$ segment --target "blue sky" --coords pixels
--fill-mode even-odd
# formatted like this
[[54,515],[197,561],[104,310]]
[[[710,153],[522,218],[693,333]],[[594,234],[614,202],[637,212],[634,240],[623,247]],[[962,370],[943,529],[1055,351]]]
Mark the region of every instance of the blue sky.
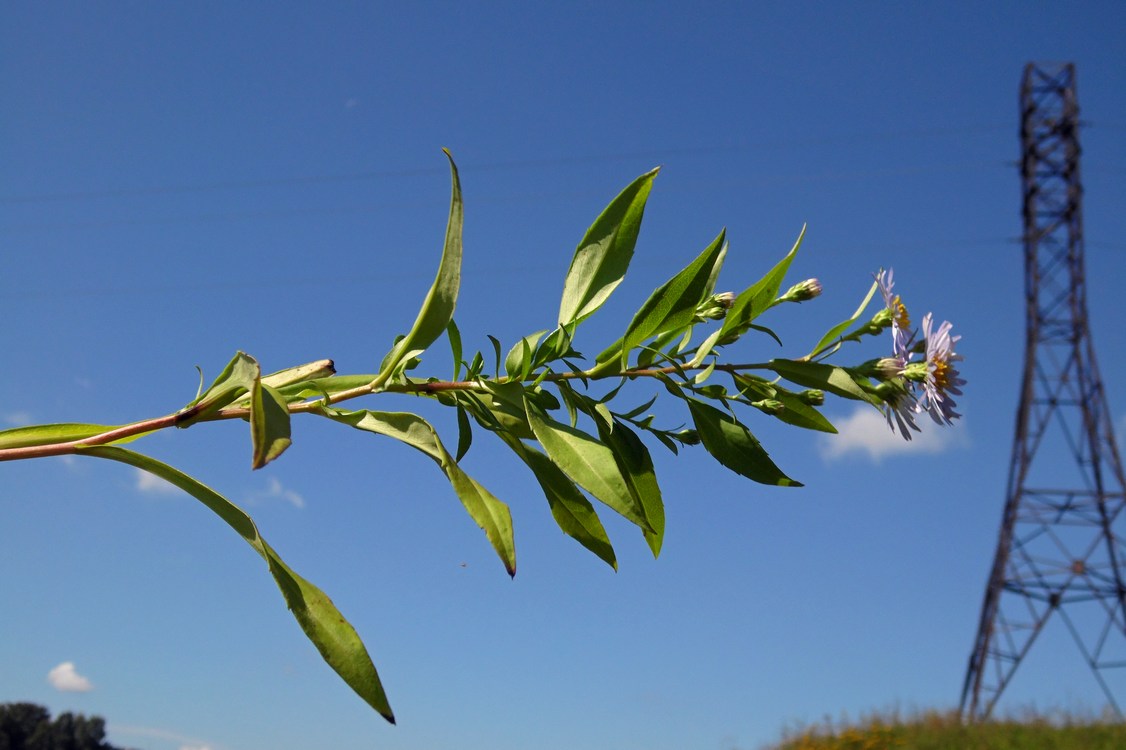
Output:
[[[895,707],[951,707],[957,702],[1000,519],[1023,351],[1017,89],[1025,62],[1068,59],[1078,65],[1090,311],[1095,343],[1119,433],[1126,424],[1126,330],[1122,329],[1126,176],[1126,7],[1120,3],[748,4],[335,3],[312,5],[248,3],[8,3],[0,13],[0,302],[3,306],[0,423],[61,421],[124,422],[172,412],[195,396],[198,364],[210,378],[241,348],[272,370],[327,356],[344,372],[370,372],[413,318],[435,271],[449,201],[444,146],[458,159],[466,202],[465,268],[457,319],[469,347],[552,327],[574,244],[604,205],[635,176],[661,164],[632,269],[610,304],[584,328],[592,350],[615,337],[640,301],[726,227],[731,245],[720,287],[741,290],[782,256],[806,222],[810,229],[790,276],[820,278],[825,295],[773,318],[790,354],[799,355],[829,326],[851,313],[877,268],[891,266],[914,312],[954,321],[968,382],[957,429],[927,432],[908,447],[847,402],[825,407],[843,433],[831,440],[759,420],[751,425],[782,468],[808,486],[796,491],[752,485],[695,451],[676,458],[654,447],[669,519],[664,551],[655,562],[632,526],[603,514],[621,562],[617,574],[558,532],[531,477],[481,435],[464,466],[514,509],[520,572],[510,580],[431,462],[406,448],[309,419],[295,422],[295,444],[279,462],[252,474],[244,427],[226,423],[153,436],[137,444],[242,503],[286,561],[332,596],[372,649],[400,723],[389,727],[337,680],[295,626],[260,560],[196,502],[117,466],[81,459],[4,463],[0,478],[0,697],[106,716],[113,743],[149,750],[569,748],[754,750],[792,724]],[[1099,709],[1102,697],[1062,626],[1054,622],[1007,692],[1007,705]],[[749,357],[779,353],[765,338],[747,343]],[[424,364],[444,376],[448,359],[440,345]],[[426,412],[453,442],[449,416]],[[371,408],[421,408],[389,397]],[[666,403],[668,422],[687,419]]]

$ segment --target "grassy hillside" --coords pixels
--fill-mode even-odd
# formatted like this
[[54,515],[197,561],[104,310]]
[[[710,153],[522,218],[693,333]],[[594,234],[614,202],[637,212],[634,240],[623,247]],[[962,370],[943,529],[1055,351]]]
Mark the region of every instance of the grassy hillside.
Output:
[[770,750],[1123,750],[1126,746],[1126,724],[1114,721],[1061,715],[1048,717],[1038,714],[963,726],[956,713],[925,712],[905,719],[895,714],[873,716],[855,723],[834,724],[830,722],[786,733],[782,742],[774,746]]

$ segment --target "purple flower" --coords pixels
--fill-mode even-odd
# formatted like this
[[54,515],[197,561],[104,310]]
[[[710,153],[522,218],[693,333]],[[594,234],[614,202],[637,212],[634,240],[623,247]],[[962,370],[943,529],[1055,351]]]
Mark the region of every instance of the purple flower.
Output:
[[952,324],[945,320],[936,330],[932,330],[933,322],[932,314],[928,313],[922,320],[922,331],[926,344],[926,376],[922,383],[923,393],[919,401],[918,409],[929,413],[936,423],[952,424],[952,419],[961,416],[953,410],[956,404],[950,394],[962,396],[960,386],[965,383],[954,364],[964,358],[954,351],[954,345],[962,336],[950,336]]
[[876,277],[877,283],[883,297],[885,307],[892,315],[892,331],[894,356],[901,357],[906,361],[910,358],[909,351],[912,345],[913,335],[909,330],[910,326],[910,320],[908,312],[899,295],[894,294],[893,268],[879,271]]

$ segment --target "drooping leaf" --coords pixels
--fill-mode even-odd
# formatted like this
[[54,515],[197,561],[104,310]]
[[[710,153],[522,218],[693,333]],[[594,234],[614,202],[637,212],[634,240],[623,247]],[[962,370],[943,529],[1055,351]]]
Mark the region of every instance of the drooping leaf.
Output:
[[759,442],[746,427],[733,416],[697,399],[689,398],[687,400],[693,421],[705,448],[719,463],[737,473],[759,483],[781,486],[803,486],[798,482],[789,478],[776,466]]
[[530,400],[525,399],[527,418],[536,438],[544,448],[549,458],[569,477],[599,500],[645,530],[653,531],[642,509],[631,493],[611,450],[597,440],[578,429],[558,422],[550,418]]
[[516,562],[511,515],[508,507],[465,473],[445,448],[433,427],[423,418],[415,414],[402,412],[348,411],[328,407],[319,409],[319,413],[329,418],[362,430],[391,437],[419,450],[435,461],[447,477],[460,500],[473,520],[482,528],[510,575],[514,575]]
[[804,225],[790,252],[756,283],[739,294],[725,317],[721,330],[724,338],[741,335],[748,330],[752,321],[772,306],[787,272],[803,240],[806,229]]
[[284,398],[274,389],[262,382],[257,380],[253,383],[250,421],[253,452],[252,457],[252,469],[258,469],[275,459],[291,444],[290,416]]
[[879,398],[863,390],[848,372],[842,368],[822,363],[782,359],[773,359],[768,364],[769,368],[787,380],[811,388],[820,389],[848,399],[866,401],[878,406],[881,402]]
[[587,231],[576,250],[565,281],[558,319],[561,327],[585,319],[601,306],[623,279],[633,254],[649,192],[658,170],[654,169],[633,181],[608,205]]
[[459,380],[462,363],[462,341],[460,332],[452,317],[447,326],[447,336],[450,343],[454,368],[452,378],[453,382]]
[[467,453],[471,446],[472,442],[472,428],[467,414],[464,407],[458,404],[456,408],[457,412],[457,421],[459,433],[458,444],[455,459],[459,463]]
[[200,501],[233,529],[264,559],[288,606],[304,632],[326,661],[357,694],[392,724],[395,720],[374,664],[357,633],[323,591],[294,572],[263,539],[249,515],[213,490],[183,472],[147,456],[113,446],[93,446],[80,449],[77,453],[121,462],[150,473],[180,488]]
[[655,558],[659,555],[663,542],[665,523],[664,505],[653,462],[648,450],[640,438],[621,421],[614,420],[610,426],[596,419],[600,438],[612,451],[631,494],[643,513],[649,527],[642,532]]
[[670,331],[680,331],[693,323],[698,307],[710,293],[709,286],[718,273],[727,250],[724,231],[690,264],[654,291],[633,318],[621,340],[598,356],[597,361],[608,367],[617,362],[621,369],[628,367],[628,355],[637,346],[651,337]]
[[436,277],[424,301],[410,332],[394,346],[390,354],[386,357],[374,384],[383,385],[405,361],[423,351],[443,333],[452,319],[459,291],[462,260],[463,208],[461,190],[457,167],[448,150],[444,150],[450,164],[452,187],[450,208],[443,251]]
[[531,469],[546,497],[553,517],[562,531],[585,547],[616,570],[617,563],[615,554],[606,532],[593,506],[571,479],[545,455],[509,433],[497,431],[498,435],[521,459]]
[[820,353],[825,346],[829,344],[843,334],[851,326],[856,322],[863,313],[873,297],[878,287],[878,283],[873,283],[868,293],[852,316],[831,328],[826,333],[813,348],[808,356],[812,356]]

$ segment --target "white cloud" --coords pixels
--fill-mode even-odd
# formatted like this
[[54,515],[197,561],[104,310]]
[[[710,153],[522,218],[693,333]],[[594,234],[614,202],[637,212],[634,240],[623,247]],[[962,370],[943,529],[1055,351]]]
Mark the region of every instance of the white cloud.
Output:
[[69,661],[61,663],[49,671],[47,677],[48,682],[57,690],[64,692],[86,692],[92,690],[93,686],[87,678],[77,673],[74,663]]
[[249,502],[259,502],[277,499],[281,499],[289,503],[299,510],[305,508],[305,501],[302,495],[295,491],[287,488],[275,477],[269,477],[266,489],[264,490],[252,493],[249,498]]
[[180,492],[176,486],[148,472],[138,469],[135,469],[135,489],[140,492],[146,494],[170,494]]
[[851,416],[833,420],[840,434],[823,436],[818,443],[823,460],[830,461],[855,453],[866,454],[873,463],[880,463],[884,457],[906,454],[936,454],[967,443],[968,435],[963,419],[952,426],[939,426],[926,417],[919,422],[922,432],[912,432],[912,440],[907,441],[900,434],[889,429],[885,417],[874,409],[862,406],[857,408]]
[[2,415],[3,422],[13,426],[22,426],[29,425],[33,421],[30,413],[23,411],[17,411],[13,412],[9,412]]

